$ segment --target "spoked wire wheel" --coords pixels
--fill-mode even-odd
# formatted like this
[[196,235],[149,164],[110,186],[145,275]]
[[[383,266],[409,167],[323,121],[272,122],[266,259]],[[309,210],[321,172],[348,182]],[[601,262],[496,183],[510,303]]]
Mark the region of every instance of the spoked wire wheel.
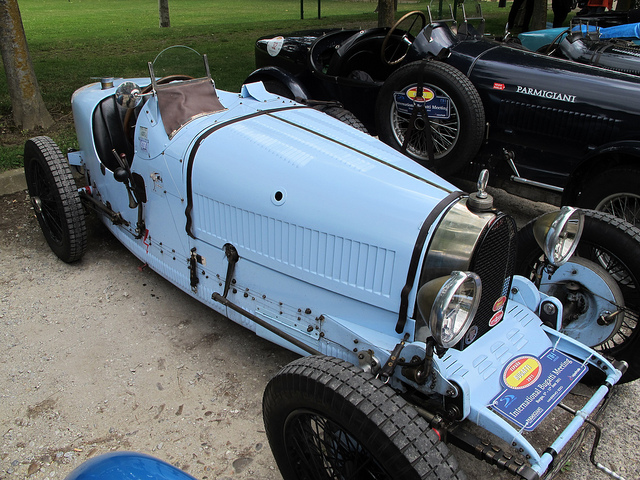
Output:
[[[634,166],[614,166],[592,176],[588,176],[579,187],[579,193],[576,198],[567,198],[567,202],[575,206],[605,212],[622,219],[640,228],[640,169]],[[599,164],[606,165],[609,159],[604,157]]]
[[389,76],[380,90],[376,105],[376,128],[380,139],[424,166],[443,176],[454,174],[468,164],[478,152],[484,138],[485,114],[481,99],[475,87],[465,75],[454,67],[437,60],[411,62],[401,67]]
[[391,478],[380,464],[355,438],[350,435],[340,426],[331,420],[316,412],[302,409],[294,412],[288,417],[285,426],[286,433],[285,437],[286,447],[290,454],[290,460],[295,466],[296,473],[299,478],[324,479],[354,479],[358,478],[375,479],[386,479]]
[[638,195],[627,193],[629,194],[624,194],[612,195],[604,199],[597,205],[595,209],[612,215],[620,218],[640,228],[640,196]]
[[[598,282],[602,279],[602,283],[615,282],[623,301],[618,301],[605,312],[601,310],[584,312],[584,317],[591,319],[591,324],[594,331],[603,327],[602,313],[609,313],[611,321],[615,321],[616,329],[600,343],[590,346],[606,356],[629,362],[629,369],[623,377],[621,382],[627,382],[640,377],[640,254],[640,229],[614,216],[594,210],[583,210],[585,217],[585,224],[581,239],[574,255],[566,265],[570,265],[576,256],[580,260],[573,263],[578,267],[589,262],[595,265],[593,278]],[[544,259],[533,235],[533,221],[521,229],[518,235],[518,258],[516,272],[532,280],[537,268]],[[578,295],[591,296],[599,301],[598,292],[602,290],[590,280],[577,276],[573,287]],[[549,280],[547,272],[543,272],[543,282],[542,291],[555,289],[568,279],[557,279],[558,274],[554,273]]]
[[636,273],[631,272],[630,267],[624,259],[613,253],[608,249],[592,243],[585,242],[577,250],[577,255],[591,260],[601,265],[617,283],[624,298],[624,305],[618,305],[622,316],[620,328],[611,338],[596,347],[596,349],[614,357],[625,350],[625,345],[634,340],[639,341],[640,334],[638,329],[640,316],[640,287]]
[[[434,158],[437,162],[451,152],[455,147],[460,138],[460,118],[456,103],[451,102],[449,118],[443,119],[436,118],[427,120],[423,117],[417,117],[407,147],[407,152],[409,156],[428,159],[429,136],[431,136],[434,152]],[[390,113],[390,121],[393,126],[393,132],[397,143],[402,146],[405,141],[405,136],[410,125],[411,115],[399,112],[394,105]],[[436,96],[451,100],[445,91],[433,85],[425,85],[425,87],[435,92]],[[411,84],[406,89],[410,90],[416,88],[417,84]]]

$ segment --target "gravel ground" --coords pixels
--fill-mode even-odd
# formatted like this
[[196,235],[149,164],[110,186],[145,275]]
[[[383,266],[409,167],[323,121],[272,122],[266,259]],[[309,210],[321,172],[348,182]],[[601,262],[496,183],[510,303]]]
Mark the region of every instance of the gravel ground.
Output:
[[[144,267],[96,222],[90,222],[89,248],[83,260],[71,266],[60,262],[49,250],[30,209],[25,192],[0,197],[0,326],[0,434],[0,479],[59,480],[89,457],[115,450],[135,450],[155,455],[202,479],[280,479],[265,436],[261,414],[261,395],[269,378],[297,356],[263,340],[209,310]],[[640,478],[639,382],[619,387],[601,423],[605,426],[598,460],[630,479]],[[586,446],[558,478],[565,480],[609,478],[589,465]],[[456,451],[471,480],[514,478],[466,455]],[[519,223],[548,208],[545,204],[518,203]],[[510,206],[516,197],[499,195],[498,202]],[[553,435],[554,426],[536,435]]]

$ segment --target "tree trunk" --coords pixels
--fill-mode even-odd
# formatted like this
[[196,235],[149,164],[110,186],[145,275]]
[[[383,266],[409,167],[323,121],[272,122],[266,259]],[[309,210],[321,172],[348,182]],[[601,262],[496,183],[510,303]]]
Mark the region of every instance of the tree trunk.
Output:
[[528,0],[534,2],[533,14],[531,20],[529,27],[529,31],[541,30],[546,28],[547,17],[548,9],[548,0]]
[[169,8],[168,0],[158,0],[159,4],[159,8],[160,26],[162,28],[166,27],[170,27],[170,23]]
[[25,130],[31,130],[37,127],[49,128],[54,122],[45,105],[37,81],[28,48],[17,0],[0,0],[0,52],[2,56],[12,107],[14,123]]
[[390,27],[394,24],[395,16],[395,0],[378,0],[378,27]]

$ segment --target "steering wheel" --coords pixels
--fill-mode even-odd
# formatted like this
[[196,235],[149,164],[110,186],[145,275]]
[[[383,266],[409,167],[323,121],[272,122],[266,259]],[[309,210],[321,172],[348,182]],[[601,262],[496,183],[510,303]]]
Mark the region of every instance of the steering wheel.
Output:
[[[133,145],[134,140],[135,120],[134,112],[136,108],[129,108],[126,113],[123,120],[123,129],[128,142]],[[175,75],[171,75],[160,78],[156,83],[156,85],[160,85],[170,83],[174,81],[179,81],[192,80],[193,77],[186,75],[177,74]],[[141,95],[149,93],[152,89],[154,85],[150,84],[142,89]]]
[[[381,51],[381,58],[384,63],[391,66],[400,63],[406,56],[412,43],[409,39],[410,32],[414,27],[417,21],[421,20],[420,32],[426,25],[426,17],[422,11],[412,11],[401,17],[391,28],[385,37],[382,44]],[[411,17],[415,17],[411,22],[409,27],[402,36],[395,49],[388,59],[386,55],[386,49],[393,34],[398,28],[400,24]],[[407,46],[405,52],[397,58],[393,59],[400,49],[404,42]]]

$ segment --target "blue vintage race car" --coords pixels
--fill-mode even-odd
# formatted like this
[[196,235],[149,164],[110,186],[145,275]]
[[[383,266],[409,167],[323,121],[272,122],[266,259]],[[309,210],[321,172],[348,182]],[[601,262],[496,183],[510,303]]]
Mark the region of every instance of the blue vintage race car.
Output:
[[[134,255],[183,291],[262,337],[303,355],[276,375],[267,386],[263,401],[264,421],[271,448],[284,478],[466,478],[445,444],[450,442],[522,478],[535,479],[554,474],[563,465],[574,435],[593,420],[616,383],[638,378],[638,328],[633,294],[640,231],[606,214],[566,208],[543,216],[524,229],[520,240],[536,242],[517,253],[518,234],[513,219],[494,208],[483,173],[476,193],[468,195],[385,144],[313,108],[267,92],[261,83],[245,84],[239,94],[216,90],[207,72],[197,79],[183,74],[156,77],[156,64],[149,64],[150,78],[104,80],[76,90],[71,101],[80,149],[65,156],[48,137],[34,137],[25,145],[25,174],[36,214],[49,245],[63,262],[79,261],[86,245],[85,209],[94,211],[116,238]],[[535,446],[531,432],[555,409],[582,378],[598,386],[560,428],[550,445]],[[463,419],[475,423],[494,440],[480,439],[461,425]],[[77,189],[69,164],[83,170],[84,185]],[[615,245],[597,239],[603,232]],[[532,278],[515,275],[517,267]]]
[[543,30],[525,32],[518,35],[518,39],[525,48],[534,51],[608,69],[633,74],[640,74],[640,48],[637,44],[640,40],[640,23],[636,23],[602,28],[587,24],[580,24],[567,28],[551,28]]

